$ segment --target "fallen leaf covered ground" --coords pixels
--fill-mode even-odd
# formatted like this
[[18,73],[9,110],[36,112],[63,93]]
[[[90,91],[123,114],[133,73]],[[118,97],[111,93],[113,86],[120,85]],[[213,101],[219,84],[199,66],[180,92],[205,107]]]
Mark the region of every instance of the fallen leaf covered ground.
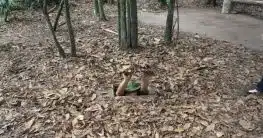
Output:
[[[17,18],[10,23],[1,26],[0,49],[0,133],[1,137],[55,137],[59,138],[66,137],[104,137],[125,136],[134,137],[138,136],[153,137],[247,137],[263,137],[263,131],[263,98],[259,95],[249,95],[245,94],[250,87],[261,78],[263,67],[263,62],[262,52],[248,50],[241,46],[222,41],[215,40],[194,34],[181,33],[178,45],[167,45],[161,41],[164,28],[141,24],[139,26],[139,48],[135,50],[125,50],[118,48],[118,35],[104,30],[106,29],[116,31],[116,7],[108,5],[105,7],[108,22],[100,22],[92,16],[91,3],[76,1],[72,7],[72,19],[76,35],[77,47],[79,57],[62,59],[58,55],[49,31],[41,12],[26,13],[27,17],[15,12]],[[151,85],[151,95],[144,96],[112,97],[111,86],[120,81],[121,77],[118,73],[120,66],[132,62],[140,65],[149,64],[157,74],[153,77]],[[58,38],[64,48],[69,49],[69,44],[66,27],[62,26],[58,31]],[[138,79],[137,73],[133,79]]]

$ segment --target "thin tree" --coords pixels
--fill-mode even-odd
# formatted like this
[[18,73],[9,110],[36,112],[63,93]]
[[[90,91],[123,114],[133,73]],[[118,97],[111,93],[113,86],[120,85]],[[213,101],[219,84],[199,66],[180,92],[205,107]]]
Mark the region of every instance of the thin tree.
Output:
[[118,23],[119,29],[118,27],[119,37],[119,43],[122,48],[136,48],[138,45],[138,29],[137,4],[136,0],[118,0]]
[[126,21],[127,29],[127,46],[130,46],[131,44],[131,5],[130,7],[131,3],[130,0],[126,0],[126,4],[127,16],[127,21],[126,19],[127,23]]
[[56,17],[55,22],[53,26],[53,30],[56,31],[58,24],[58,22],[62,13],[63,8],[64,4],[64,0],[61,0],[58,12]]
[[93,0],[94,14],[94,16],[99,17],[99,20],[102,21],[106,21],[107,20],[105,14],[103,4],[104,6],[104,0]]
[[177,17],[173,27],[173,32],[176,24],[177,24],[177,28],[176,39],[175,44],[176,46],[179,38],[179,34],[180,30],[179,31],[180,25],[179,19],[180,21],[179,12],[179,0],[176,0],[176,5]]
[[99,10],[99,20],[102,21],[106,21],[106,16],[105,15],[103,6],[104,4],[103,0],[98,0]]
[[131,46],[132,48],[136,48],[138,45],[138,24],[137,9],[137,1],[135,0],[129,0],[130,2],[131,18]]
[[212,3],[213,7],[216,7],[217,5],[216,0],[207,0],[206,5],[207,3],[207,5]]
[[47,5],[47,0],[44,0],[43,5],[43,13],[48,24],[50,30],[52,34],[53,38],[55,42],[55,44],[57,48],[60,55],[61,56],[64,58],[66,57],[65,53],[63,49],[60,45],[58,41],[55,33],[52,26],[49,15],[48,16]]
[[121,10],[120,4],[120,0],[117,0],[118,16],[118,33],[119,41],[119,45],[121,45],[121,12],[120,8]]
[[68,0],[64,0],[65,6],[65,11],[66,15],[65,13],[66,17],[65,15],[67,25],[68,27],[68,31],[70,39],[71,47],[71,55],[72,57],[76,57],[77,56],[76,53],[76,49],[75,40],[73,28],[71,23],[70,12],[69,8],[69,4]]
[[95,16],[99,16],[99,9],[98,0],[93,0],[94,14]]
[[120,0],[120,10],[119,8],[120,12],[120,26],[121,30],[120,28],[121,31],[120,36],[121,34],[121,42],[120,40],[121,44],[121,47],[125,47],[126,49],[127,45],[127,34],[126,19],[126,0]]
[[73,28],[71,22],[70,12],[69,7],[69,1],[67,0],[63,0],[61,1],[59,10],[57,14],[57,16],[53,27],[48,13],[47,6],[47,0],[44,0],[43,3],[43,13],[48,24],[50,30],[52,34],[53,38],[55,42],[55,44],[58,49],[60,56],[62,56],[64,58],[66,57],[65,53],[63,49],[59,43],[56,36],[55,30],[56,30],[59,19],[60,15],[61,17],[62,8],[63,10],[63,5],[65,5],[65,18],[68,29],[69,36],[70,40],[71,48],[71,55],[72,57],[76,57],[76,47],[74,33]]
[[167,5],[166,1],[168,0],[158,0],[158,1],[161,5],[161,7],[163,7]]
[[106,2],[109,4],[114,4],[114,0],[107,0]]
[[168,11],[166,23],[166,27],[165,31],[164,40],[169,43],[171,43],[173,34],[173,24],[174,20],[173,22],[174,14],[175,4],[175,0],[169,0],[168,5]]

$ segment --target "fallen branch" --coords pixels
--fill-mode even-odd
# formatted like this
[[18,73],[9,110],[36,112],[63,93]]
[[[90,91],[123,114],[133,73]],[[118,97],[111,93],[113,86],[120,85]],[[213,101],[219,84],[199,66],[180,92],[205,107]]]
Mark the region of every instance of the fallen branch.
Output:
[[114,34],[117,35],[118,35],[118,33],[109,29],[102,28],[103,30]]

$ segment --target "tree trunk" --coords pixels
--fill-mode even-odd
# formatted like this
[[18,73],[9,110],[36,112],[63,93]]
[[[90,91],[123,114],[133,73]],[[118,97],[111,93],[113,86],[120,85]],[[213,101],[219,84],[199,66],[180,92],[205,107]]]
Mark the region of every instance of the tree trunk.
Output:
[[120,18],[121,30],[121,35],[120,33],[121,37],[121,47],[126,48],[127,48],[127,34],[126,19],[126,0],[120,0],[120,16],[121,14]]
[[207,0],[206,3],[207,5],[212,4],[214,8],[216,6],[217,6],[216,0]]
[[130,0],[126,0],[126,4],[127,14],[127,23],[126,21],[127,29],[127,46],[130,47],[131,45],[131,4]]
[[176,47],[179,38],[179,34],[180,30],[179,31],[180,27],[180,23],[179,10],[179,0],[176,0],[176,8],[177,14],[176,12],[177,16],[173,29],[174,32],[174,28],[177,22],[177,30],[175,44]]
[[118,31],[119,41],[119,45],[121,45],[121,11],[120,4],[120,0],[117,0],[118,12]]
[[138,29],[137,4],[136,0],[118,0],[118,23],[119,29],[118,27],[119,35],[119,42],[121,47],[126,48],[136,48],[138,45]]
[[62,12],[64,4],[64,0],[61,0],[60,6],[57,14],[53,28],[54,31],[56,31],[58,24],[58,22]]
[[68,27],[68,31],[70,39],[71,47],[71,55],[72,57],[76,57],[77,56],[76,53],[76,49],[75,40],[73,28],[71,23],[70,12],[69,8],[69,4],[68,0],[64,0],[65,4],[66,22]]
[[97,16],[99,16],[99,7],[98,0],[93,0],[94,11],[94,15]]
[[230,13],[230,12],[232,8],[232,0],[224,0],[222,10],[221,12],[224,14],[226,14]]
[[2,9],[4,13],[4,21],[7,22],[8,22],[8,17],[10,10],[10,1],[9,0],[5,0],[3,4],[6,6]]
[[107,0],[107,3],[110,4],[114,4],[114,0]]
[[63,49],[60,45],[56,37],[56,35],[53,29],[49,16],[47,10],[47,0],[44,0],[43,7],[43,13],[48,24],[50,30],[52,34],[53,38],[55,42],[55,44],[58,49],[60,56],[62,56],[64,58],[66,57],[65,53]]
[[102,21],[106,21],[106,19],[103,6],[104,4],[103,5],[103,0],[98,0],[99,14],[99,19]]
[[6,9],[4,12],[4,21],[7,22],[8,22],[9,9]]
[[132,48],[136,48],[138,45],[138,24],[137,9],[137,4],[136,0],[129,0],[130,2],[131,18],[131,46]]
[[216,8],[217,4],[216,0],[212,0],[212,4],[214,8],[215,6]]
[[167,5],[166,0],[157,0],[160,2],[161,6],[162,7],[163,7]]
[[174,14],[175,0],[170,0],[168,4],[168,11],[166,23],[166,27],[165,31],[164,40],[169,43],[172,41],[173,31],[173,20]]

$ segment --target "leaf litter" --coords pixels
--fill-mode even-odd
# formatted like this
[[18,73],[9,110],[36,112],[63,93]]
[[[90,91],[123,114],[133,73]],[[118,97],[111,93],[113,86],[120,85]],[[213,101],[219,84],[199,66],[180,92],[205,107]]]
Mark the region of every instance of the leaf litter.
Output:
[[[61,59],[58,55],[49,32],[40,12],[34,12],[28,17],[30,21],[15,21],[0,27],[3,37],[0,38],[1,47],[0,60],[0,96],[1,102],[0,119],[0,137],[109,137],[124,136],[135,137],[140,136],[153,137],[259,137],[263,135],[262,126],[263,113],[262,108],[262,96],[248,95],[244,94],[252,84],[260,79],[263,67],[262,58],[262,52],[249,50],[241,46],[226,42],[182,32],[177,46],[171,45],[169,46],[162,42],[163,27],[139,24],[139,41],[140,47],[136,50],[123,50],[118,47],[118,37],[114,34],[100,28],[105,28],[116,32],[116,7],[106,5],[106,11],[110,16],[108,22],[98,22],[91,14],[91,3],[76,1],[78,5],[74,10],[72,17],[77,40],[78,58]],[[112,97],[112,85],[122,80],[118,72],[120,67],[131,62],[140,65],[150,65],[157,73],[153,78],[150,86],[152,95],[144,96]],[[58,29],[60,42],[69,51],[65,25]],[[133,80],[139,80],[139,74],[134,74]],[[24,16],[18,14],[17,18],[24,18]],[[32,31],[33,26],[37,28]]]

